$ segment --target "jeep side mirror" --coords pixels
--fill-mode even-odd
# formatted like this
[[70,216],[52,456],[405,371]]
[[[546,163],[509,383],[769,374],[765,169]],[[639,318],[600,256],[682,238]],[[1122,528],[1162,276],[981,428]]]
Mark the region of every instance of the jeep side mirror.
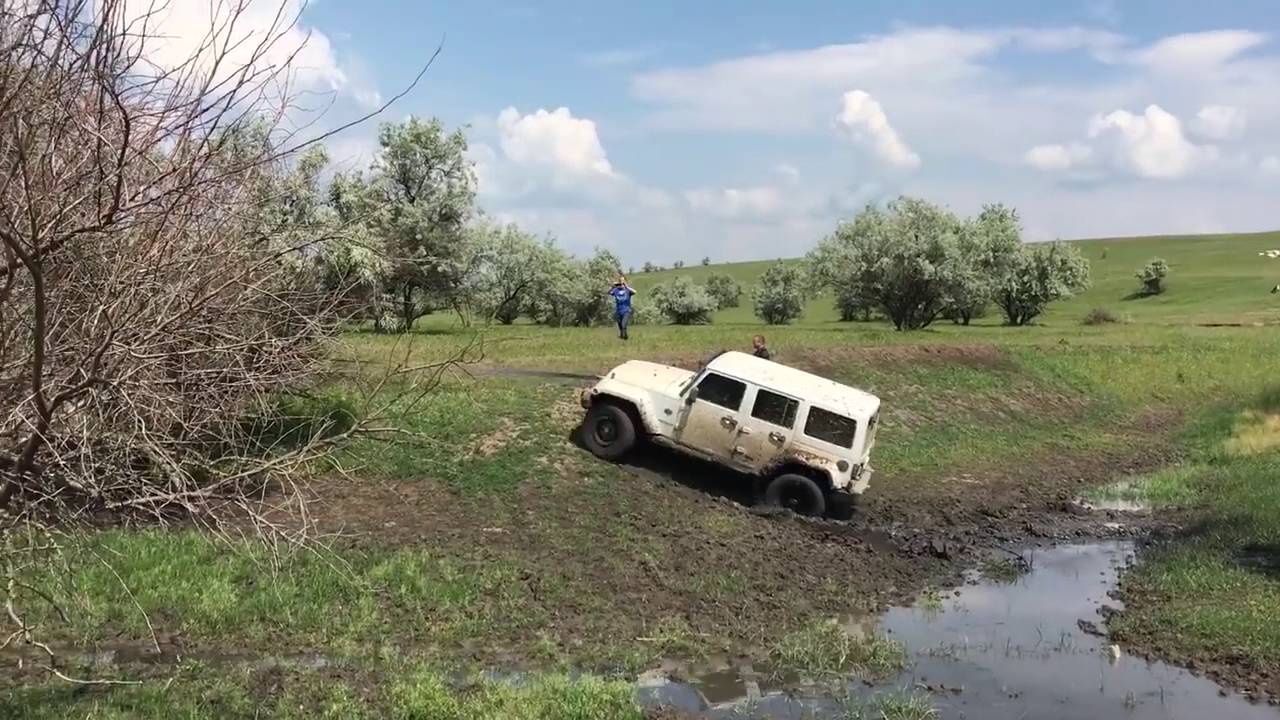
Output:
[[685,405],[692,405],[696,401],[698,394],[698,388],[695,386],[690,389],[686,395],[685,400]]

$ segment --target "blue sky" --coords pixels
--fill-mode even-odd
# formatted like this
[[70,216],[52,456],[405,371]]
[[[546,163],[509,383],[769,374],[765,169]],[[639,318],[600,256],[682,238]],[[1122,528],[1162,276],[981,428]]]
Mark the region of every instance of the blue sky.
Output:
[[[441,2],[317,0],[302,12],[315,84],[335,92],[332,123],[401,90],[443,37],[445,50],[422,82],[385,119],[434,114],[452,126],[467,124],[485,211],[555,237],[576,253],[600,246],[619,251],[627,263],[751,259],[800,255],[863,204],[908,192],[971,214],[987,201],[1017,206],[1030,239],[1129,234],[1260,230],[1280,227],[1275,209],[1280,183],[1280,16],[1273,1],[1245,0],[1208,4],[1187,1],[893,2]],[[373,124],[345,133],[330,145],[338,163],[365,163],[375,149]]]

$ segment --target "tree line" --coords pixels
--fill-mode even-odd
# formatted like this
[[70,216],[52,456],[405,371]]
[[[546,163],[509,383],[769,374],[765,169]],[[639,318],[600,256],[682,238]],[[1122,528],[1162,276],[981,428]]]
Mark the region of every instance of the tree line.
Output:
[[[843,222],[799,263],[778,262],[763,273],[752,293],[755,315],[768,324],[786,324],[798,318],[815,291],[832,292],[841,321],[869,321],[881,315],[900,330],[919,330],[942,318],[965,326],[997,307],[1009,325],[1026,325],[1039,316],[1051,302],[1070,297],[1090,287],[1089,264],[1073,246],[1061,243],[1024,243],[1017,212],[1000,204],[986,206],[976,217],[965,218],[918,198],[902,197],[883,206],[870,205],[852,219]],[[654,289],[654,303],[669,321],[680,324],[710,321],[711,312],[718,308],[711,293],[701,292],[684,277]]]
[[[302,231],[330,237],[303,263],[332,288],[342,288],[352,316],[371,322],[379,332],[408,332],[423,315],[442,310],[454,311],[462,321],[512,323],[521,317],[552,326],[584,326],[608,322],[610,307],[604,291],[622,266],[615,254],[599,249],[589,258],[576,258],[548,238],[488,219],[475,207],[476,177],[466,156],[467,142],[461,130],[448,131],[437,119],[414,118],[380,127],[378,155],[366,170],[336,174],[323,189],[324,150],[317,148],[302,157],[271,205],[278,220]],[[1071,246],[1059,243],[1024,244],[1016,210],[992,204],[970,219],[920,199],[903,197],[882,206],[871,205],[839,226],[797,265],[779,264],[766,270],[751,293],[755,314],[766,323],[781,324],[796,320],[813,292],[831,291],[842,321],[868,320],[881,315],[901,330],[921,329],[942,318],[966,325],[997,307],[1009,325],[1026,325],[1040,315],[1048,304],[1084,290],[1090,283],[1088,262]],[[651,303],[637,304],[637,322],[709,323],[715,310],[738,305],[744,289],[728,274],[712,274],[703,285],[682,277],[654,288]],[[646,262],[645,273],[659,267]]]

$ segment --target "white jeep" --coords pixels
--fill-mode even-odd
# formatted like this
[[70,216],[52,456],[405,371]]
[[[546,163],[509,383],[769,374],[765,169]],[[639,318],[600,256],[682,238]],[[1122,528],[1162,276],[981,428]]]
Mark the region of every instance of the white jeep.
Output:
[[581,440],[597,458],[619,460],[643,439],[732,469],[758,479],[768,505],[784,507],[804,515],[823,516],[831,503],[851,507],[854,498],[867,489],[871,474],[870,459],[881,401],[873,395],[791,367],[738,352],[718,353],[697,372],[644,361],[630,361],[616,367],[593,386],[581,392],[581,405],[587,410]]

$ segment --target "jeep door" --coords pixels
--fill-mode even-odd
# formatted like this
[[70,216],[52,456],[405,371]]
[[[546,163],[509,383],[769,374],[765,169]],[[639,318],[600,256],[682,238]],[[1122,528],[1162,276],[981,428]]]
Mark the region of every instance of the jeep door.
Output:
[[676,432],[675,441],[692,450],[715,459],[726,460],[730,458],[738,427],[738,418],[747,390],[745,383],[714,372],[707,372],[696,385],[692,404],[688,405]]
[[758,471],[776,462],[790,445],[800,405],[800,400],[759,386],[748,398],[739,415],[739,422],[731,459],[733,464],[753,472]]

